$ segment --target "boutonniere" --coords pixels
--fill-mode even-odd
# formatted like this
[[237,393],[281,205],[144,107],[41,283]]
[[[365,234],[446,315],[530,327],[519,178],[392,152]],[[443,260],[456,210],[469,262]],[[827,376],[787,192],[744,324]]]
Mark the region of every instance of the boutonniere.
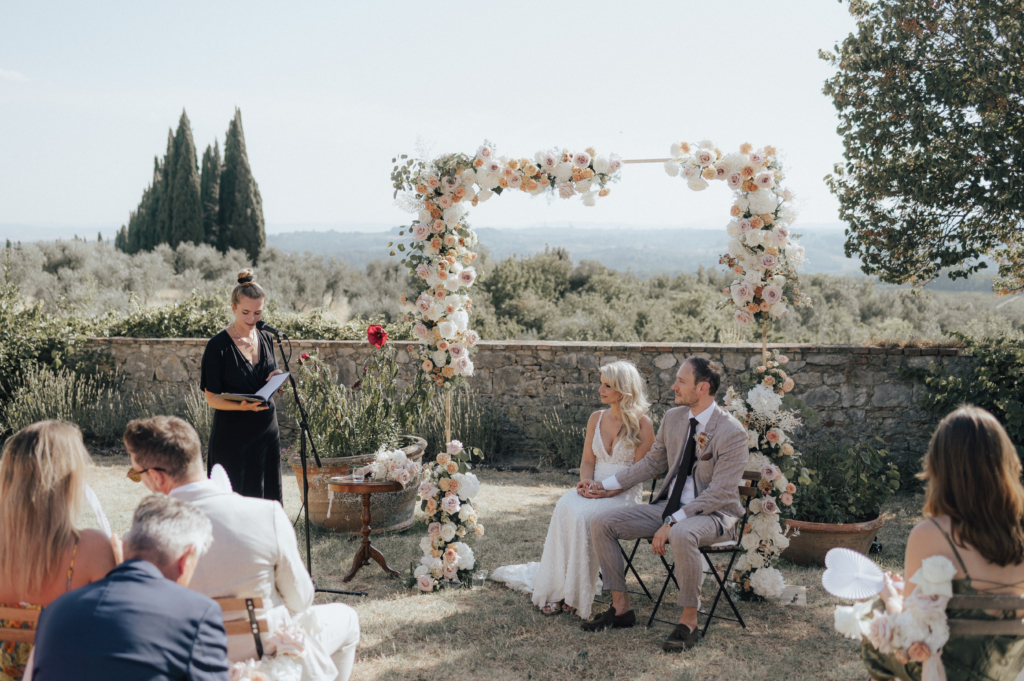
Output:
[[703,451],[708,445],[711,439],[711,435],[706,432],[701,432],[695,436],[696,443],[698,450]]

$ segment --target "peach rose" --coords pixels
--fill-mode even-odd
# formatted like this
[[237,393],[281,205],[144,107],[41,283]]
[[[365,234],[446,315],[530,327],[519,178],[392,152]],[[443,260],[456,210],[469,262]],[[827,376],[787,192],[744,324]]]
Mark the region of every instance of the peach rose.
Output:
[[[769,443],[775,444],[779,442],[780,438],[778,431],[775,429],[771,429],[767,431],[765,436]],[[765,379],[770,378],[769,376]]]
[[428,372],[432,371],[433,367],[433,363],[429,360],[425,360],[422,365],[422,367],[421,367],[424,372]]
[[774,377],[770,375],[764,377],[763,381],[764,385],[769,386],[769,387],[773,385],[774,385],[775,381]]
[[734,217],[738,217],[741,213],[741,211],[738,205],[733,205],[730,210],[730,215]]
[[451,378],[455,375],[455,371],[453,367],[449,366],[445,366],[442,370],[442,373],[445,378]]
[[763,373],[766,371],[766,367],[763,365],[758,365],[760,366],[756,367],[756,372],[759,373]]
[[795,384],[794,379],[787,377],[784,382],[782,386],[784,392],[789,392],[794,388]]
[[[459,480],[452,479],[449,486],[451,492],[458,492],[460,485]],[[456,468],[457,471],[457,465]]]
[[907,654],[912,661],[920,663],[923,663],[929,659],[931,655],[931,651],[927,644],[921,641],[916,641],[907,649]]
[[421,184],[417,184],[419,185],[416,185],[415,190],[417,193],[424,194],[428,191],[427,187]]
[[432,177],[427,180],[427,185],[431,188],[437,188],[440,183],[439,179],[436,177]]
[[686,154],[690,153],[691,149],[691,146],[686,142],[682,142],[679,144],[680,150],[682,153]]
[[441,477],[438,482],[438,486],[443,492],[448,492],[450,488],[451,478]]
[[744,179],[749,180],[754,176],[755,172],[754,168],[748,165],[742,168],[740,172],[741,175]]
[[747,305],[747,310],[752,313],[756,313],[760,311],[760,307],[755,303],[752,302]]
[[750,219],[750,224],[751,228],[756,229],[760,229],[763,225],[762,219],[756,216]]
[[[789,444],[787,443],[782,446],[782,453],[788,456],[792,456],[794,452],[794,448]],[[795,487],[794,489],[793,491],[795,491]]]
[[429,516],[433,515],[437,509],[437,505],[435,499],[429,499],[426,503],[425,510],[424,508],[425,513]]
[[480,537],[484,536],[485,532],[485,528],[481,525],[477,525],[475,529],[475,532],[478,537]]
[[602,188],[598,193],[599,197],[604,197],[610,194],[610,189],[606,188]]
[[443,452],[437,455],[436,460],[438,464],[444,466],[448,464],[451,460],[450,456],[447,452]]
[[709,166],[702,171],[702,175],[704,179],[715,179],[717,176],[716,168]]
[[752,144],[746,143],[741,144],[739,148],[740,153],[745,155],[750,153],[753,149]]
[[785,488],[785,492],[789,494],[793,494],[796,492],[796,488],[794,484],[792,483],[788,483]]
[[787,506],[791,506],[793,501],[793,496],[789,493],[784,493],[780,495],[780,501],[783,505]]
[[769,225],[773,224],[774,220],[772,215],[767,213],[760,216],[762,220],[765,225]]
[[[458,464],[453,461],[447,464],[445,468],[449,474],[454,474],[458,472],[459,468]],[[449,485],[449,490],[452,491],[457,491],[451,487],[453,483],[457,485],[457,481],[451,481]],[[454,376],[454,370],[453,373]]]
[[762,312],[767,312],[769,311],[771,306],[768,302],[764,301],[762,301],[759,306],[759,310]]

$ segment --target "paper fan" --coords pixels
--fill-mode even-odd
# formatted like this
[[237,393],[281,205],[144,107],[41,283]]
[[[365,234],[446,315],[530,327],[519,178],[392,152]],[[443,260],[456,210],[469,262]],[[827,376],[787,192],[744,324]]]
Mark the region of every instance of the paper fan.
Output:
[[825,561],[826,569],[822,577],[822,584],[826,591],[837,597],[852,600],[864,600],[880,593],[885,584],[883,571],[867,557],[860,553],[846,548],[833,548],[826,554]]

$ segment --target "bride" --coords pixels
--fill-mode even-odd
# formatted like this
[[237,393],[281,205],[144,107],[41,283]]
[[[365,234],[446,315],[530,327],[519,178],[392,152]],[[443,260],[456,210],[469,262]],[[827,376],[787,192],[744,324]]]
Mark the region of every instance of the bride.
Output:
[[[616,507],[642,503],[642,486],[638,485],[606,498],[583,498],[574,487],[564,494],[557,503],[548,530],[541,561],[501,567],[493,572],[492,579],[533,595],[532,601],[546,614],[552,615],[575,609],[581,618],[589,619],[598,581],[599,563],[593,549],[590,531],[590,520],[594,515]],[[600,400],[610,408],[594,412],[589,419],[580,469],[580,480],[604,479],[628,467],[645,456],[655,439],[652,421],[646,414],[650,404],[645,393],[645,383],[636,367],[628,361],[616,361],[601,368]]]

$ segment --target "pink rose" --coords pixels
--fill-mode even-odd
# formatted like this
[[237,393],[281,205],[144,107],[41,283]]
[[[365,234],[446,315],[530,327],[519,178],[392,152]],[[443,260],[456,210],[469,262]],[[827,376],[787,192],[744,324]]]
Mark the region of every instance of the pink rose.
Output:
[[443,560],[447,563],[453,565],[457,565],[459,559],[457,550],[453,547],[449,546],[445,551],[443,555]]
[[449,234],[444,237],[444,242],[445,246],[449,247],[454,247],[458,242],[458,237],[453,234]]
[[775,182],[773,172],[762,172],[755,177],[755,182],[761,189],[769,189],[774,187]]
[[480,338],[478,332],[471,330],[466,333],[465,337],[467,344],[471,347],[476,345]]
[[420,295],[416,302],[416,306],[420,313],[425,315],[429,313],[433,307],[433,302],[428,295],[425,293]]
[[746,309],[740,309],[742,310],[737,310],[734,316],[734,320],[741,326],[747,326],[751,324],[753,320],[752,316]]
[[425,481],[419,486],[418,491],[422,499],[432,498],[438,491],[431,481]]
[[783,291],[780,287],[773,285],[768,285],[762,291],[762,299],[769,304],[773,304],[780,301],[783,295]]
[[766,464],[760,468],[760,473],[763,480],[772,481],[776,479],[776,467],[770,464]]
[[575,189],[572,184],[567,183],[562,185],[558,188],[560,198],[565,199],[571,198],[575,193]]
[[741,234],[745,234],[751,230],[752,226],[749,219],[745,218],[740,220],[738,224],[739,230]]
[[774,267],[778,264],[778,260],[776,256],[769,253],[766,253],[761,256],[760,264],[765,270],[770,269]]
[[457,440],[451,440],[447,445],[446,449],[446,453],[451,456],[461,453],[463,450],[463,446],[461,442]]
[[429,335],[429,331],[425,325],[421,322],[417,322],[413,328],[414,334],[420,339],[426,339]]
[[411,473],[407,470],[403,470],[398,473],[396,477],[398,482],[400,482],[403,486],[408,484],[412,478]]
[[789,494],[794,494],[796,491],[796,486],[792,483],[788,483],[786,486],[785,492]]
[[429,360],[425,360],[421,367],[424,372],[430,372],[434,369],[433,363]]
[[706,149],[700,149],[695,156],[698,163],[702,166],[709,166],[716,160],[714,151]]
[[[769,429],[765,435],[765,436],[769,443],[775,444],[780,441],[780,437],[779,432],[775,429]],[[776,478],[770,478],[774,480]]]
[[762,512],[775,515],[780,511],[773,496],[768,496],[761,499],[761,504]]
[[425,592],[429,592],[433,591],[435,583],[433,577],[429,574],[422,574],[417,580],[417,585],[420,590]]
[[432,536],[439,536],[441,533],[441,524],[438,522],[433,522],[428,525],[428,535]]
[[425,183],[431,188],[437,188],[440,183],[438,177],[430,177]]
[[478,158],[487,159],[491,157],[494,151],[487,145],[482,145],[478,148],[477,155]]
[[459,281],[463,286],[468,287],[474,283],[476,276],[475,268],[469,267],[462,270],[459,274]]
[[610,171],[613,173],[621,170],[623,164],[621,158],[615,154],[611,154],[609,158],[610,164]]
[[780,500],[783,505],[787,506],[791,506],[793,501],[793,496],[789,493],[784,493],[780,495]]
[[466,349],[461,343],[455,343],[450,345],[448,349],[450,353],[453,358],[458,358],[463,357],[466,353]]
[[727,176],[726,180],[727,184],[731,190],[738,190],[742,187],[743,181],[742,175],[738,172],[733,172]]
[[458,181],[455,177],[451,176],[445,176],[442,180],[442,184],[444,189],[450,191],[454,189],[458,186]]
[[728,174],[727,168],[721,163],[717,163],[714,165],[715,175],[715,179],[720,180],[725,180]]
[[521,187],[523,180],[523,176],[515,172],[511,177],[508,178],[508,182],[509,188],[515,189]]
[[788,363],[790,359],[786,356],[781,354],[776,357],[776,360],[779,364],[784,365]]
[[586,168],[590,165],[591,159],[590,155],[585,152],[577,152],[573,157],[573,164],[578,167],[582,169]]
[[893,621],[883,613],[876,613],[874,617],[870,622],[868,628],[867,637],[876,650],[883,654],[887,654],[891,652],[892,648],[892,640],[894,632]]
[[752,164],[755,168],[764,164],[766,160],[766,157],[763,150],[757,150],[756,152],[751,152],[748,156],[751,166]]
[[422,279],[427,279],[431,274],[431,269],[428,265],[424,264],[419,264],[416,269],[416,274]]
[[453,365],[458,374],[472,375],[474,366],[468,356],[464,356],[454,361]]
[[926,662],[931,657],[931,651],[928,645],[920,640],[912,644],[907,650],[907,654],[912,661],[920,663]]
[[493,173],[497,173],[501,172],[502,168],[501,164],[496,160],[492,160],[485,163],[485,167],[488,172]]
[[787,227],[783,226],[779,226],[774,229],[776,241],[781,245],[785,245],[789,237],[790,233]]
[[445,564],[443,568],[443,574],[445,579],[449,580],[453,580],[457,579],[457,573],[458,569],[455,565]]
[[439,300],[443,300],[447,296],[447,292],[444,288],[440,288],[434,291],[434,297]]
[[545,170],[552,171],[557,166],[559,162],[557,157],[554,154],[548,153],[543,156],[541,160],[541,165]]
[[416,241],[424,241],[429,236],[430,230],[427,224],[420,222],[413,226],[413,236]]
[[795,384],[794,379],[787,377],[783,383],[782,387],[784,392],[790,392],[794,388]]
[[457,495],[446,495],[441,504],[443,510],[450,514],[453,514],[458,512],[461,506],[460,500]]
[[442,195],[437,201],[439,207],[444,209],[450,208],[452,204],[452,200],[450,196],[446,195]]

